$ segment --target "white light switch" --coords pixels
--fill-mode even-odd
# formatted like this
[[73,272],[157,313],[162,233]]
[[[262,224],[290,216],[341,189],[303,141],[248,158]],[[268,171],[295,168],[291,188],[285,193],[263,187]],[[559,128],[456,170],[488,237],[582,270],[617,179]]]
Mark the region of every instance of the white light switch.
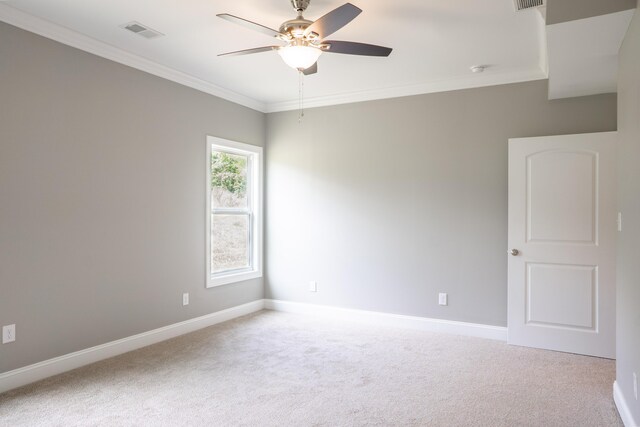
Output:
[[447,306],[448,304],[448,297],[447,293],[439,293],[439,305],[443,306]]
[[3,325],[2,332],[2,343],[4,344],[8,343],[13,342],[16,340],[15,331],[15,324],[4,326]]
[[309,291],[312,292],[317,292],[317,282],[313,281],[311,282],[309,282]]
[[183,306],[189,305],[189,293],[183,293]]

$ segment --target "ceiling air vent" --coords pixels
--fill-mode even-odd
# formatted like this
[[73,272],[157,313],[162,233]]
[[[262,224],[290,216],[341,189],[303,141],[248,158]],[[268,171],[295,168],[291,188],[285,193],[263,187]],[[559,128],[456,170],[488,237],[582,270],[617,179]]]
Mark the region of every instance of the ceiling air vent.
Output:
[[545,6],[545,0],[514,0],[515,7],[516,11],[521,11],[535,8]]
[[151,39],[163,36],[164,34],[150,28],[138,22],[133,21],[123,25],[120,27],[129,31],[146,38]]

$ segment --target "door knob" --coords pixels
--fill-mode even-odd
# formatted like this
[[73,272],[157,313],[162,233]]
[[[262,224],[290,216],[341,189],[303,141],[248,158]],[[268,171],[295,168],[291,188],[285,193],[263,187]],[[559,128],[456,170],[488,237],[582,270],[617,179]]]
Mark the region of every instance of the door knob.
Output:
[[519,250],[515,249],[512,249],[508,252],[513,256],[518,256],[520,254]]

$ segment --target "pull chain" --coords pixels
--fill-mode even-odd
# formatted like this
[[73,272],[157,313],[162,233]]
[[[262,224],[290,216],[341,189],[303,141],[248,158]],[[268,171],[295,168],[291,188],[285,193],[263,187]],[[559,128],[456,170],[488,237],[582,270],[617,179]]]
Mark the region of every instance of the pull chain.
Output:
[[299,123],[302,123],[302,120],[304,116],[304,76],[302,71],[299,71],[299,114],[298,119]]

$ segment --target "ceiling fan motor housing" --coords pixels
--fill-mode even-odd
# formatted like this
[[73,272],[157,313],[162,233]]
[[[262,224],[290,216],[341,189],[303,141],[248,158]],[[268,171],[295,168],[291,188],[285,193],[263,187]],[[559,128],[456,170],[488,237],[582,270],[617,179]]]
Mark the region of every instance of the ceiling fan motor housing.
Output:
[[281,25],[279,30],[281,33],[289,35],[293,38],[302,38],[307,27],[308,27],[314,22],[305,19],[301,17],[286,21]]

